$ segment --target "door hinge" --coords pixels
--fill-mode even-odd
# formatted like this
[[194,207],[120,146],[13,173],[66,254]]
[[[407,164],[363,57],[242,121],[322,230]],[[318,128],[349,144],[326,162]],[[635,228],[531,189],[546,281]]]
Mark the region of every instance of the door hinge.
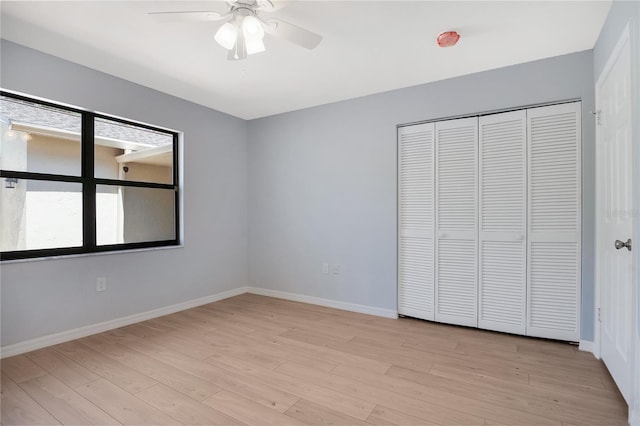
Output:
[[601,322],[601,308],[599,307],[597,307],[597,321],[600,322]]
[[596,118],[596,123],[598,126],[602,125],[601,115],[602,111],[603,110],[598,110],[595,112]]

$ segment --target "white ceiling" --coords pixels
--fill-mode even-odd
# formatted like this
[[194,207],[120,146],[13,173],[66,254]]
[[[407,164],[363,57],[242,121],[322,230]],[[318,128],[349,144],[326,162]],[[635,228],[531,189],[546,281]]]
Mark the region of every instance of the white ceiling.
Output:
[[[146,86],[246,119],[250,119],[535,60],[593,48],[610,7],[611,1],[308,1],[290,1],[285,8],[269,15],[297,24],[323,35],[324,39],[315,50],[309,51],[267,35],[265,41],[267,51],[242,61],[226,61],[226,51],[212,39],[219,23],[192,23],[160,22],[146,14],[152,11],[226,9],[226,3],[218,1],[1,1],[1,37]],[[438,48],[435,41],[439,32],[457,30],[462,38],[456,47]]]

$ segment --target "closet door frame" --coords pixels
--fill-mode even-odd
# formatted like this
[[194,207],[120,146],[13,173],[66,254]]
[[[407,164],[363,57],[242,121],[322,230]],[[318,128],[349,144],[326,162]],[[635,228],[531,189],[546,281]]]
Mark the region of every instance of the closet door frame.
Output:
[[[400,314],[439,322],[491,329],[530,336],[570,341],[578,341],[580,336],[582,301],[582,187],[582,145],[581,112],[582,104],[580,99],[568,100],[514,108],[468,116],[452,117],[398,126],[398,133],[402,128],[423,125],[434,125],[433,156],[433,213],[433,285],[434,289],[433,300],[433,314],[426,317],[402,312],[398,309]],[[531,327],[531,244],[541,240],[531,230],[531,135],[529,111],[544,107],[575,108],[577,104],[577,136],[576,157],[577,200],[576,264],[576,331],[569,333],[548,328]],[[480,247],[481,220],[480,203],[480,175],[481,171],[479,118],[495,114],[509,113],[516,111],[526,111],[525,164],[525,230],[523,238],[525,242],[525,285],[526,291],[524,316],[525,320],[524,333],[520,330],[501,330],[480,325],[481,258]],[[459,321],[455,318],[449,318],[445,315],[438,315],[438,256],[439,236],[443,232],[450,237],[454,236],[454,232],[440,231],[438,223],[438,171],[439,163],[438,159],[437,124],[465,119],[477,119],[477,128],[475,154],[476,158],[475,205],[475,252],[476,288],[475,321]],[[400,184],[398,180],[398,289],[400,285],[400,239],[402,235],[400,216]],[[550,234],[548,241],[566,242],[565,235],[562,233]],[[398,144],[398,179],[400,178],[400,148]]]

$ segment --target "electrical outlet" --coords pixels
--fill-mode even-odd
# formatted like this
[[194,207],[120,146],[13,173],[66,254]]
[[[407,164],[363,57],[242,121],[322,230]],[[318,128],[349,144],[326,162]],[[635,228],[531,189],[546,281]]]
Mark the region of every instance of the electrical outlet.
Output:
[[324,274],[328,274],[329,272],[329,264],[327,263],[323,263],[322,266],[322,273]]
[[334,265],[332,268],[332,274],[335,275],[339,275],[341,270],[339,263],[338,265]]
[[96,279],[96,290],[97,292],[101,292],[106,291],[107,281],[105,277],[100,277]]

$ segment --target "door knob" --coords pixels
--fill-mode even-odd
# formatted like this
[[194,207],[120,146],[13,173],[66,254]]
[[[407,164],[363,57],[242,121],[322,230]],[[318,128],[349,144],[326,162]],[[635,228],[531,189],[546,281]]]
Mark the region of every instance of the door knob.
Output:
[[615,244],[615,248],[619,250],[625,247],[630,251],[632,250],[632,241],[633,240],[629,239],[625,242],[624,242],[620,240],[616,240],[614,244]]

